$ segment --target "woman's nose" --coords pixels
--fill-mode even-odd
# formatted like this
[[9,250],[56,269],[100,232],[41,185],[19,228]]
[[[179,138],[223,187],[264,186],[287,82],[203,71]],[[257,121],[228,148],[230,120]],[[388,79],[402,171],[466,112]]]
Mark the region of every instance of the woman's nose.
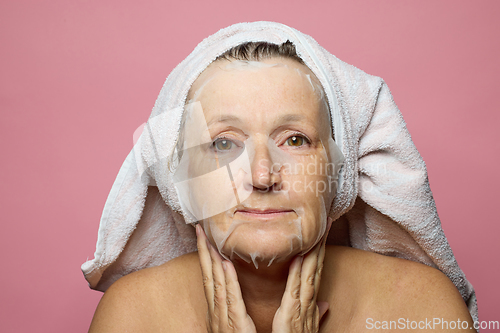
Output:
[[273,163],[273,159],[267,146],[265,145],[261,145],[255,148],[255,154],[252,162],[251,163],[252,179],[253,187],[262,190],[269,189],[275,186],[275,188],[281,184],[281,177],[279,167],[276,163]]

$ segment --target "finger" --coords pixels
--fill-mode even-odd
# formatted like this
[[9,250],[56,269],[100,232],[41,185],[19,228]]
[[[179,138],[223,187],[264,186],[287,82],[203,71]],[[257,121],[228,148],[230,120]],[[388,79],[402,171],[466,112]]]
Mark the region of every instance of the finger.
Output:
[[292,262],[290,266],[289,271],[287,282],[284,293],[279,310],[281,314],[286,314],[282,319],[289,323],[294,317],[296,318],[300,317],[300,300],[301,278],[301,268],[303,260],[303,256],[297,256]]
[[207,246],[208,246],[212,264],[212,276],[213,280],[214,300],[214,317],[218,322],[218,327],[227,327],[228,321],[227,305],[226,294],[226,285],[224,273],[222,266],[222,258],[215,248],[207,241]]
[[319,291],[325,253],[326,241],[332,220],[328,217],[328,222],[326,230],[321,240],[306,257],[302,266],[301,279],[301,312],[305,319],[305,324],[308,330],[312,331],[316,330],[319,326],[320,315],[319,308],[316,303],[317,297]]
[[243,329],[247,327],[248,316],[241,292],[241,289],[238,280],[236,271],[233,264],[229,261],[225,260],[222,263],[222,265],[225,277],[226,287],[226,295],[228,319],[228,324],[230,328]]
[[316,301],[317,292],[319,292],[320,283],[322,274],[324,261],[326,250],[326,244],[329,232],[330,231],[333,220],[330,218],[328,218],[328,223],[326,231],[324,237],[323,237],[317,261],[318,261],[316,272],[315,283],[315,288],[316,292],[315,299]]
[[319,259],[323,243],[321,240],[304,258],[302,266],[301,275],[300,297],[301,309],[301,315],[305,318],[313,318],[316,311],[315,297],[317,293],[316,286],[317,288],[317,271]]
[[199,257],[203,280],[203,284],[208,307],[209,316],[212,317],[214,310],[214,292],[212,268],[212,262],[211,258],[207,244],[207,238],[201,226],[198,224],[196,225],[197,243]]
[[319,252],[320,244],[318,244],[314,250],[315,252],[308,254],[304,260],[302,267],[301,275],[300,298],[301,309],[300,314],[304,321],[304,325],[308,332],[312,332],[318,317],[317,308],[315,301],[315,297],[316,293],[315,286],[317,263],[317,253]]

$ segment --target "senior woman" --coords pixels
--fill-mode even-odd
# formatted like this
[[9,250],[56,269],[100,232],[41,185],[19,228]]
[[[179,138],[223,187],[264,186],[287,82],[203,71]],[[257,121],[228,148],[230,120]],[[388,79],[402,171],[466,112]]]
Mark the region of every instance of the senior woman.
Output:
[[454,260],[439,223],[423,164],[383,81],[342,62],[325,51],[309,37],[287,26],[267,21],[234,25],[206,39],[169,76],[147,123],[121,169],[104,209],[95,258],[81,266],[92,288],[105,291],[92,322],[90,332],[315,332],[413,329],[470,331],[477,312],[473,290]]

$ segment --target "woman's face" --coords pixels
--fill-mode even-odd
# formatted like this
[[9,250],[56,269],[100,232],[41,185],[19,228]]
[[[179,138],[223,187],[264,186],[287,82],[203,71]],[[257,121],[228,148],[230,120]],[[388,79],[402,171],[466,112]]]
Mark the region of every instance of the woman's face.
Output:
[[[258,63],[220,60],[210,65],[193,84],[188,99],[192,102],[188,108],[192,113],[187,122],[184,134],[187,142],[205,141],[205,143],[190,149],[187,172],[194,181],[189,186],[190,206],[204,214],[201,222],[210,240],[225,257],[270,264],[273,260],[285,260],[311,249],[325,232],[327,210],[330,208],[336,189],[331,177],[331,130],[328,112],[320,95],[320,86],[314,74],[305,66],[291,59],[271,58]],[[208,134],[203,134],[203,128],[208,128]]]

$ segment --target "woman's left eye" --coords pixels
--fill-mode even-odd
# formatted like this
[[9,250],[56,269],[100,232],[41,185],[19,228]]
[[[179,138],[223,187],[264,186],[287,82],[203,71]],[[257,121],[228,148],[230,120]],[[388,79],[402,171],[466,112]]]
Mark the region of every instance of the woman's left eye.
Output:
[[303,145],[308,143],[308,139],[302,136],[299,135],[295,135],[290,137],[285,141],[285,145],[295,147],[299,147]]

